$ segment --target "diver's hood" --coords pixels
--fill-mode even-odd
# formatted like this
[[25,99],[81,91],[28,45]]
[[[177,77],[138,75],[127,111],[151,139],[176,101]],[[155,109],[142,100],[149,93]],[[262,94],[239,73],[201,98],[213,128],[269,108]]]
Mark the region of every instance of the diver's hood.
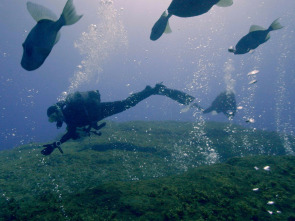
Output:
[[58,111],[58,106],[57,105],[54,105],[50,106],[47,110],[47,116],[50,117],[50,115]]

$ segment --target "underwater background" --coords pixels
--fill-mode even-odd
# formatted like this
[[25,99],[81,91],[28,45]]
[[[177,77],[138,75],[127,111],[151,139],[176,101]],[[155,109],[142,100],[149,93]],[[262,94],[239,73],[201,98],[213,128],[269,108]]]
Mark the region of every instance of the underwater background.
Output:
[[[207,13],[197,17],[183,18],[172,16],[169,20],[172,33],[164,35],[156,41],[151,41],[149,38],[152,27],[169,5],[170,1],[119,0],[115,1],[74,1],[77,14],[83,14],[83,18],[76,24],[61,28],[61,39],[55,46],[43,65],[35,71],[29,73],[20,66],[22,51],[22,44],[35,22],[27,11],[26,1],[4,0],[0,2],[1,36],[0,49],[1,69],[0,88],[1,92],[0,123],[1,149],[6,149],[31,142],[46,142],[65,130],[56,130],[55,126],[49,123],[46,114],[47,108],[63,96],[63,92],[81,91],[99,89],[102,101],[112,101],[125,99],[130,93],[140,91],[146,86],[162,82],[168,87],[185,91],[198,99],[201,106],[208,107],[216,96],[227,88],[234,89],[238,105],[243,107],[236,115],[233,122],[251,128],[285,132],[289,134],[294,134],[294,93],[295,73],[294,66],[294,35],[295,17],[293,13],[295,2],[288,0],[284,0],[278,4],[275,0],[264,1],[246,0],[234,1],[232,6],[223,8],[215,6]],[[224,115],[194,115],[193,110],[180,114],[181,107],[175,102],[160,96],[153,96],[129,110],[110,118],[116,121],[145,120],[161,120],[194,121],[200,120],[227,121]],[[267,28],[277,17],[284,28],[270,33],[270,40],[256,49],[253,54],[235,55],[226,51],[230,46],[234,46],[243,35],[247,34],[251,25],[256,24]],[[49,1],[41,0],[37,3],[43,5],[60,15],[66,1],[53,0]],[[260,71],[255,77],[258,83],[251,85],[247,84],[254,79],[246,74],[254,70]],[[256,121],[250,125],[244,122],[250,117]]]
[[[295,2],[291,0],[275,1],[240,0],[225,8],[215,6],[207,13],[197,17],[183,18],[172,16],[169,20],[172,33],[164,35],[155,42],[149,39],[152,27],[172,1],[165,0],[74,0],[76,11],[84,16],[78,23],[61,29],[61,39],[55,46],[43,65],[37,70],[29,72],[21,68],[22,44],[35,23],[28,11],[24,0],[1,0],[0,5],[0,151],[0,206],[0,220],[115,220],[182,220],[242,220],[295,220],[294,175],[295,87],[295,14]],[[204,115],[193,109],[183,112],[183,106],[163,96],[152,96],[127,111],[108,118],[101,137],[87,137],[64,144],[64,156],[57,151],[49,157],[44,157],[39,153],[43,144],[54,141],[67,130],[65,126],[58,130],[55,125],[48,122],[46,111],[49,106],[64,98],[66,94],[76,91],[99,90],[103,102],[121,100],[149,85],[153,86],[160,82],[170,88],[181,90],[197,98],[201,107],[208,107],[218,94],[227,89],[234,90],[239,108],[234,118],[229,121],[223,114],[213,115]],[[241,37],[248,33],[250,26],[254,24],[267,28],[277,17],[284,28],[270,33],[271,39],[252,52],[244,55],[235,55],[228,52],[228,48],[235,45]],[[38,4],[43,5],[60,15],[66,1],[54,0],[38,0]],[[247,76],[249,72],[257,70],[258,74]],[[248,84],[254,80],[258,81],[254,84]]]

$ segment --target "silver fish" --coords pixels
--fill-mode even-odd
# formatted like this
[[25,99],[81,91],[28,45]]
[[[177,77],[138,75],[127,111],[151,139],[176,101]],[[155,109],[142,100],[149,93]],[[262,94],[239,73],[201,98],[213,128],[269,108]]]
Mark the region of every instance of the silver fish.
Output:
[[249,85],[257,83],[257,80],[253,80],[248,83]]
[[27,8],[29,12],[34,19],[37,23],[32,29],[28,35],[24,43],[22,44],[23,48],[23,54],[21,62],[21,65],[25,70],[30,71],[35,70],[41,66],[44,62],[47,57],[50,53],[54,45],[59,41],[60,37],[60,30],[63,26],[67,25],[71,25],[79,21],[82,15],[77,15],[73,4],[73,0],[68,0],[59,19],[58,19],[56,15],[48,9],[40,5],[31,2],[27,2]]
[[257,75],[255,74],[259,73],[259,70],[254,70],[252,71],[247,74],[248,76],[253,75]]

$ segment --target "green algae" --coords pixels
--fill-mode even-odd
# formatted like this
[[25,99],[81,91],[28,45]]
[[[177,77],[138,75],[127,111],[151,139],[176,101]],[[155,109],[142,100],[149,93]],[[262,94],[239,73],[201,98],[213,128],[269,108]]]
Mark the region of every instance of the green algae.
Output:
[[[0,161],[0,217],[6,220],[194,220],[291,220],[295,218],[294,170],[295,164],[295,157],[285,156],[285,150],[279,134],[272,132],[250,130],[233,125],[209,122],[203,128],[204,134],[218,155],[217,164],[207,165],[206,140],[201,139],[196,132],[196,124],[184,122],[138,122],[118,123],[108,122],[107,127],[101,131],[104,135],[87,137],[63,145],[64,155],[56,151],[50,157],[44,157],[40,154],[41,144],[32,144],[1,152]],[[293,151],[294,149],[294,137],[289,137]],[[270,166],[270,171],[263,170],[264,166]],[[268,201],[274,201],[274,205],[268,205]]]

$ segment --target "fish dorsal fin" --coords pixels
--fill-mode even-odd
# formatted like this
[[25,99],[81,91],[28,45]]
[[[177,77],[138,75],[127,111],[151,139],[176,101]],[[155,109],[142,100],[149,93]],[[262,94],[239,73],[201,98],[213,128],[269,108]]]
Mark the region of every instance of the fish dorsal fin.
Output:
[[27,2],[27,9],[35,21],[38,22],[43,19],[47,19],[55,21],[59,20],[58,19],[56,15],[48,9],[43,6],[40,5],[35,3],[29,2]]
[[217,3],[216,4],[217,6],[222,7],[228,7],[232,5],[233,4],[233,0],[221,0]]
[[260,26],[256,25],[252,25],[250,28],[249,32],[257,31],[266,30],[266,29]]
[[55,40],[54,45],[57,44],[60,39],[61,34],[59,33],[61,32],[58,32]]

